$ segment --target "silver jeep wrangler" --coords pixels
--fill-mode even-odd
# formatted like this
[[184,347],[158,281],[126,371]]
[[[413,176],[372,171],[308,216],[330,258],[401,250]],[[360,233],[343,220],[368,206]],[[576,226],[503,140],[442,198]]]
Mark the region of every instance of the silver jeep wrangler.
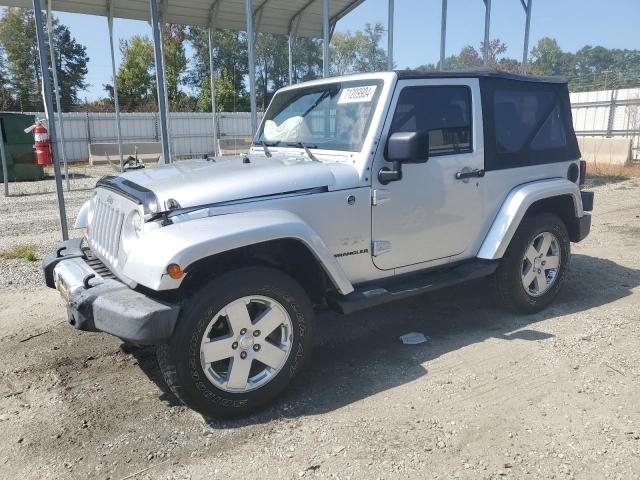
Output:
[[572,124],[567,84],[563,79],[522,77],[487,70],[434,73],[399,71],[331,78],[283,88],[275,94],[247,155],[196,160],[137,170],[99,180],[93,198],[82,207],[75,226],[86,230],[86,237],[64,242],[43,264],[47,286],[59,289],[67,303],[70,324],[79,330],[107,332],[134,344],[157,344],[159,363],[167,384],[184,403],[207,416],[223,416],[249,412],[282,392],[310,358],[314,328],[314,308],[325,307],[348,313],[480,277],[491,277],[498,300],[510,309],[526,313],[539,311],[553,300],[566,277],[570,261],[570,242],[579,242],[589,233],[593,194],[579,190],[585,174]]

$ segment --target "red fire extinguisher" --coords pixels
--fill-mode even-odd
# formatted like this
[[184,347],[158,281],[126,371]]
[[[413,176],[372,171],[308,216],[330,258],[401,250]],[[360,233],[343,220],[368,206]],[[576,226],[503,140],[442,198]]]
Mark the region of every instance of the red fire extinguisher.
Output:
[[51,143],[48,131],[39,119],[35,121],[37,122],[32,126],[25,130],[26,134],[33,130],[35,143],[34,146],[36,154],[37,164],[42,165],[48,165],[52,164]]

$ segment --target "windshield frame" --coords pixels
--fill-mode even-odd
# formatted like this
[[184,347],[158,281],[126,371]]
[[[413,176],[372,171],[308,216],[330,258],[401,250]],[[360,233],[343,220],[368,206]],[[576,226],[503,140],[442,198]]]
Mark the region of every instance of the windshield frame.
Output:
[[[262,148],[263,143],[269,147],[282,148],[304,148],[300,141],[269,141],[263,137],[265,125],[268,120],[276,117],[295,100],[314,92],[326,92],[334,89],[337,95],[346,88],[375,85],[376,89],[370,101],[371,107],[362,129],[362,134],[357,144],[339,143],[333,142],[329,143],[317,142],[311,140],[303,143],[307,148],[330,151],[358,153],[363,151],[377,110],[378,110],[385,86],[385,79],[378,77],[364,77],[366,78],[343,79],[329,82],[315,83],[308,85],[303,84],[299,86],[286,88],[278,91],[270,102],[252,142],[252,147]],[[284,96],[290,97],[280,104],[279,100]],[[323,104],[319,101],[318,105]]]

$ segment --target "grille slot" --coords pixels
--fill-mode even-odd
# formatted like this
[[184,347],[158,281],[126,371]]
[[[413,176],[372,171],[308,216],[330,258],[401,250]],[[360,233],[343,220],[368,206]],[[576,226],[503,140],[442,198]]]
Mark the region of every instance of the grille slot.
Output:
[[85,258],[85,262],[97,273],[104,278],[107,278],[117,280],[117,278],[101,260],[94,255],[90,248],[84,246],[83,251]]
[[96,252],[100,256],[110,265],[115,266],[118,257],[119,243],[120,237],[125,215],[123,211],[112,205],[104,201],[100,196],[95,196],[94,214],[91,226],[90,245]]

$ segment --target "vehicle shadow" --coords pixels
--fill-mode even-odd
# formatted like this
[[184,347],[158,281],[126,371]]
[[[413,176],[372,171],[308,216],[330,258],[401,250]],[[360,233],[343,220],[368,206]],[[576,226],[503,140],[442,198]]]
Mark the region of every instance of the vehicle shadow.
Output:
[[[285,393],[268,406],[245,418],[231,420],[205,419],[212,429],[231,428],[267,422],[276,418],[315,415],[343,407],[359,400],[414,380],[428,374],[426,363],[447,353],[490,338],[505,340],[543,341],[553,336],[535,327],[537,323],[550,318],[584,311],[629,296],[633,288],[640,285],[640,270],[624,267],[609,260],[577,254],[572,256],[572,268],[566,283],[555,302],[543,312],[527,316],[508,313],[493,304],[490,282],[481,280],[344,316],[327,311],[317,315],[314,356],[307,369],[289,388]],[[179,403],[163,382],[155,361],[147,358],[139,364],[150,379],[158,384],[170,404]],[[423,332],[429,340],[421,345],[404,345],[398,337],[412,331]]]

